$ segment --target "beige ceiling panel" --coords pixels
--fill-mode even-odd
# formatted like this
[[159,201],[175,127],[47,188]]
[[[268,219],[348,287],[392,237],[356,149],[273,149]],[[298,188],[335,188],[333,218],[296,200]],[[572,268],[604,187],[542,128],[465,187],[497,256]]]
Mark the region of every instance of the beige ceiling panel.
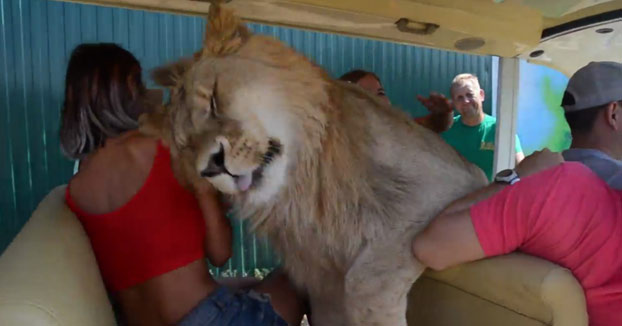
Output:
[[[233,8],[246,20],[265,23],[337,33],[452,50],[462,50],[472,53],[506,56],[514,56],[538,44],[542,27],[541,15],[534,9],[512,3],[502,3],[496,4],[490,0],[453,1],[443,0],[429,1],[399,0],[378,1],[374,0],[234,0],[226,5]],[[210,5],[205,2],[182,0],[81,0],[76,2],[195,15],[205,15]],[[395,24],[400,18],[405,18],[412,22],[411,26],[421,26],[417,23],[430,23],[440,26],[430,35],[422,35],[398,30]],[[472,47],[456,48],[457,42],[470,38],[478,39],[465,41]],[[481,47],[473,47],[481,43]]]

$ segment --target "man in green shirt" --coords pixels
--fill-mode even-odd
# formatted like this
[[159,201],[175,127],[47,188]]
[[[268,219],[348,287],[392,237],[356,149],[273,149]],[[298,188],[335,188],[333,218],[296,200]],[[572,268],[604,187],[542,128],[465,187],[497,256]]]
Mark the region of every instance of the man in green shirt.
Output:
[[[491,181],[494,174],[493,168],[496,128],[496,119],[484,113],[482,104],[485,98],[485,93],[480,87],[477,77],[471,74],[460,74],[453,79],[450,92],[453,104],[460,115],[454,117],[453,123],[450,128],[441,134],[442,138],[468,160],[480,167]],[[450,105],[448,101],[441,101],[442,95],[432,94],[429,99],[419,98],[425,105],[434,100],[436,104],[445,102]],[[518,137],[516,135],[516,164],[524,158]]]

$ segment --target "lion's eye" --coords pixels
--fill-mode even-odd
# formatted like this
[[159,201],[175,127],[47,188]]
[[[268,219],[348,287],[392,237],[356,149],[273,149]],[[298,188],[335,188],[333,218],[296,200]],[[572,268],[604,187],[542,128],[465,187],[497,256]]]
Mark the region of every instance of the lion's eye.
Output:
[[218,96],[217,92],[218,90],[217,88],[218,84],[216,79],[213,86],[212,93],[210,101],[210,117],[216,117],[218,112],[218,105],[217,96]]
[[212,95],[210,103],[210,114],[212,117],[216,115],[217,105],[217,103],[215,95]]
[[183,98],[185,94],[185,90],[183,86],[178,88],[172,88],[170,96],[169,101],[181,99]]

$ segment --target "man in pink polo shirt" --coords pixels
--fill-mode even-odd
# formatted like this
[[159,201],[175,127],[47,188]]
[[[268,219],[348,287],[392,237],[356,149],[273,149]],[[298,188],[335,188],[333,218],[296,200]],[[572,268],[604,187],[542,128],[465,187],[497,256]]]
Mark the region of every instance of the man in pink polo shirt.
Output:
[[[461,263],[509,253],[517,250],[554,262],[571,270],[585,291],[590,325],[597,326],[622,325],[622,190],[616,190],[611,187],[588,167],[578,162],[563,162],[562,155],[545,150],[529,156],[514,170],[507,170],[499,173],[492,184],[453,203],[442,212],[413,242],[413,254],[425,264],[435,270],[441,270]],[[600,85],[599,89],[594,90],[596,98],[577,98],[575,102],[587,101],[596,105],[606,105],[611,114],[611,124],[622,131],[622,65],[619,66],[617,82],[604,84],[594,81],[585,85]]]

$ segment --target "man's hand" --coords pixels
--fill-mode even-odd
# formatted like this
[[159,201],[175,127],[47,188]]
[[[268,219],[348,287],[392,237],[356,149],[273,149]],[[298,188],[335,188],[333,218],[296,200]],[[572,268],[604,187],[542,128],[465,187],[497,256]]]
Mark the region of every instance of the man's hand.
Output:
[[429,97],[427,98],[417,94],[417,99],[423,104],[430,113],[435,114],[445,114],[453,112],[453,107],[451,101],[441,94],[435,93],[431,93]]
[[564,162],[563,156],[557,152],[552,152],[546,148],[535,152],[523,159],[516,169],[517,172],[520,177],[523,178],[528,176],[542,171],[560,164]]

